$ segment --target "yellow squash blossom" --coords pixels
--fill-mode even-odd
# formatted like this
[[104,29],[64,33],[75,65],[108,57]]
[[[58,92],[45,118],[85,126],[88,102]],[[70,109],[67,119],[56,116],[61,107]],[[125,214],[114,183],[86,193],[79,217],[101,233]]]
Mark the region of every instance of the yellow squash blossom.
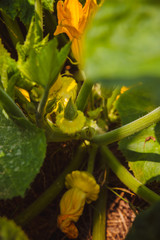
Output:
[[57,223],[62,232],[66,234],[68,238],[72,239],[76,239],[78,236],[78,230],[75,224],[79,219],[83,212],[85,202],[90,203],[97,200],[100,189],[100,187],[96,182],[96,181],[92,175],[87,172],[76,170],[78,171],[74,171],[66,176],[65,183],[66,186],[69,190],[63,195],[61,200],[60,203],[60,215],[58,216]]
[[59,0],[57,4],[57,9],[58,25],[54,34],[55,35],[57,35],[61,33],[66,33],[69,38],[72,42],[72,51],[74,56],[76,60],[80,63],[82,62],[82,36],[86,27],[87,24],[91,16],[95,11],[98,5],[96,0],[87,0],[83,8],[82,4],[77,0]]

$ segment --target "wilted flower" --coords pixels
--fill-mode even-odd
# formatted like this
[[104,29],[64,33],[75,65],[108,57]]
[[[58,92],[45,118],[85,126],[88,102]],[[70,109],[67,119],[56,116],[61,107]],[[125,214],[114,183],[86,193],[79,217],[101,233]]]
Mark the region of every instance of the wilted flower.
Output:
[[84,207],[85,202],[90,203],[91,201],[95,201],[98,197],[98,195],[100,188],[93,176],[87,172],[81,171],[73,171],[72,173],[67,175],[66,178],[65,184],[67,188],[70,188],[63,196],[60,202],[60,214],[58,217],[58,221],[57,219],[58,226],[61,230],[63,232],[67,235],[67,237],[74,239],[78,237],[78,230],[75,225],[74,223],[78,221],[79,217],[82,215]]

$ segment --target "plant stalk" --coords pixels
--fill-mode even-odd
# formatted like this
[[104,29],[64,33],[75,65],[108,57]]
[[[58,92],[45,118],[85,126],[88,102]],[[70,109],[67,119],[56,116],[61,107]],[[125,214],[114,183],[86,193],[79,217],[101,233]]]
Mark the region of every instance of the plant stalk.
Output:
[[101,185],[102,185],[101,188],[98,199],[97,200],[95,204],[93,219],[93,223],[92,238],[94,240],[105,240],[106,238],[106,207],[107,203],[108,189],[107,190],[104,186],[108,183],[109,177],[109,169],[104,158],[101,158],[100,161],[100,166],[101,168],[104,172],[104,180],[102,180]]
[[159,121],[160,121],[160,107],[156,108],[156,109],[142,117],[132,122],[121,127],[106,133],[97,135],[90,139],[93,142],[99,144],[110,144],[114,142],[118,141],[135,133],[142,130]]
[[85,154],[85,150],[83,147],[79,147],[75,155],[75,156],[70,163],[70,164],[62,173],[53,183],[42,195],[27,208],[15,218],[15,222],[20,225],[23,226],[25,225],[40,213],[51,203],[62,190],[64,186],[64,182],[66,175],[79,167],[81,162],[83,159]]
[[85,107],[87,103],[88,98],[91,92],[93,84],[90,82],[86,80],[84,81],[79,93],[76,101],[77,109],[81,111],[84,111]]
[[92,174],[93,173],[95,160],[98,148],[98,146],[94,144],[94,145],[91,146],[91,151],[90,149],[88,163],[87,172],[91,173]]
[[93,220],[93,227],[92,236],[92,240],[105,240],[106,238],[106,210],[107,194],[107,190],[104,188],[102,188],[100,192],[98,200],[96,201],[94,213]]
[[43,13],[42,4],[41,0],[35,0],[35,21],[36,25],[37,35],[39,37],[39,41],[41,41],[43,38]]
[[105,146],[101,146],[100,150],[102,155],[106,160],[106,164],[108,164],[108,165],[119,179],[129,188],[136,194],[150,204],[152,204],[158,201],[160,201],[160,196],[148,188],[139,181],[122,165],[109,149]]

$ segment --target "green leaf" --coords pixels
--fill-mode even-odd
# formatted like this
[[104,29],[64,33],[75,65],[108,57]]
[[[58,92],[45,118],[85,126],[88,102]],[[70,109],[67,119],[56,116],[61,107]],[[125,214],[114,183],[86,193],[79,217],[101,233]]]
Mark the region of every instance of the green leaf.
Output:
[[33,15],[34,15],[34,6],[30,4],[28,0],[1,0],[0,3],[0,9],[1,9],[14,20],[17,17],[19,17],[21,21],[25,24],[29,24]]
[[16,47],[18,55],[18,65],[21,65],[25,63],[33,50],[34,49],[36,51],[40,50],[48,41],[49,36],[48,35],[41,41],[39,41],[39,36],[37,35],[37,31],[36,27],[35,18],[33,17],[30,24],[26,37],[26,38],[23,45],[19,43],[18,43]]
[[0,239],[3,240],[29,240],[28,238],[19,226],[16,225],[15,222],[4,217],[0,217]]
[[[43,7],[47,10],[48,10],[52,12],[54,11],[54,4],[55,0],[42,0]],[[27,0],[30,2],[28,3],[34,4],[35,1],[33,0]]]
[[53,12],[54,10],[54,4],[55,0],[42,0],[42,1],[44,8],[48,10]]
[[2,80],[0,80],[2,84],[4,89],[7,89],[8,85],[8,73],[14,70],[16,66],[16,64],[15,60],[11,58],[9,53],[8,52],[4,47],[0,38],[0,79]]
[[63,66],[69,52],[70,48],[70,43],[66,44],[60,51],[58,51],[57,46],[57,41],[58,40],[54,39],[50,41],[38,51],[37,52],[34,48],[31,52],[29,57],[25,64],[20,65],[19,68],[22,72],[30,81],[35,82],[39,84],[45,88],[46,87],[50,87],[54,83],[57,78],[57,77]]
[[[120,149],[128,160],[130,169],[132,170],[135,176],[140,182],[145,183],[156,180],[160,180],[160,133],[160,123],[154,124],[148,128],[141,131],[131,136],[120,141],[119,146]],[[156,108],[159,104],[158,99],[155,94],[156,90],[152,87],[148,88],[143,85],[139,85],[141,86],[134,87],[130,89],[121,95],[117,102],[117,108],[121,118],[122,124],[126,124],[146,114]]]
[[159,81],[160,73],[160,46],[159,42],[160,36],[160,2],[148,0],[149,1],[140,0],[136,1],[126,0],[106,0],[102,5],[96,15],[91,28],[89,30],[86,37],[86,63],[85,67],[87,79],[107,85],[110,84],[114,85],[116,83],[129,85],[136,81],[143,80],[141,81],[149,82],[150,80]]
[[149,240],[159,240],[160,233],[160,229],[159,225],[160,221],[160,213],[159,215],[160,209],[160,201],[149,208],[145,211],[141,212],[136,218],[126,238],[126,240],[144,240],[142,239]]
[[[4,110],[5,109],[0,108],[0,127],[1,131],[0,138],[0,190],[0,199],[10,199],[16,196],[24,196],[26,189],[29,188],[30,183],[32,182],[39,171],[44,159],[46,150],[46,139],[43,130],[37,128],[33,125],[22,119],[24,127],[21,127],[21,124],[17,125],[12,121]],[[27,123],[24,125],[24,121]]]

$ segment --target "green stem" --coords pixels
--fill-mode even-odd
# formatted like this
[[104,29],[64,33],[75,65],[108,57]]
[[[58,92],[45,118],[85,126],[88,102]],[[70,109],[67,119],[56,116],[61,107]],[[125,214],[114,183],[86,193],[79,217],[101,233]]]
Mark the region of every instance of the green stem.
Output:
[[101,152],[102,156],[106,159],[106,164],[108,164],[108,165],[119,179],[129,188],[136,194],[147,202],[151,204],[156,202],[159,201],[160,201],[160,196],[148,188],[139,181],[124,167],[112,153],[106,146],[101,146]]
[[13,117],[21,118],[27,120],[27,119],[23,113],[20,109],[8,94],[0,87],[0,101],[7,113]]
[[93,219],[93,224],[92,239],[95,240],[105,240],[106,238],[106,210],[107,194],[107,190],[103,188],[100,192],[99,197],[96,203],[95,208]]
[[24,38],[21,31],[19,26],[16,20],[13,21],[4,11],[1,11],[1,13],[2,15],[6,26],[10,37],[15,48],[17,46],[15,45],[19,42],[22,43],[24,42]]
[[79,147],[75,155],[70,164],[62,173],[53,183],[40,197],[27,208],[15,218],[15,222],[20,225],[23,226],[25,225],[31,220],[44,210],[55,198],[62,190],[64,186],[64,182],[66,175],[79,167],[81,162],[84,157],[85,153],[85,149],[83,147]]
[[[102,158],[100,159],[100,163],[101,169],[105,172],[103,173],[107,173],[107,175],[104,174],[104,179],[106,180],[101,182],[102,185],[99,196],[96,202],[94,212],[93,218],[93,222],[92,239],[95,240],[105,240],[106,238],[106,208],[107,202],[108,190],[104,187],[106,182],[106,184],[107,184],[109,180],[109,169],[104,158]],[[106,175],[106,179],[105,177]]]
[[35,20],[37,32],[38,38],[39,36],[39,40],[40,42],[43,38],[43,13],[42,4],[41,0],[35,0]]
[[90,82],[86,80],[85,80],[81,88],[76,101],[77,109],[81,111],[84,111],[85,107],[87,103],[88,98],[91,92],[93,84]]
[[100,144],[110,144],[114,142],[118,141],[135,133],[146,128],[160,120],[160,107],[156,108],[156,109],[142,117],[132,122],[121,127],[106,133],[94,136],[91,140],[92,142]]
[[87,171],[88,172],[92,174],[93,173],[95,160],[98,148],[98,146],[94,144],[93,146],[92,144],[89,154],[88,164]]

